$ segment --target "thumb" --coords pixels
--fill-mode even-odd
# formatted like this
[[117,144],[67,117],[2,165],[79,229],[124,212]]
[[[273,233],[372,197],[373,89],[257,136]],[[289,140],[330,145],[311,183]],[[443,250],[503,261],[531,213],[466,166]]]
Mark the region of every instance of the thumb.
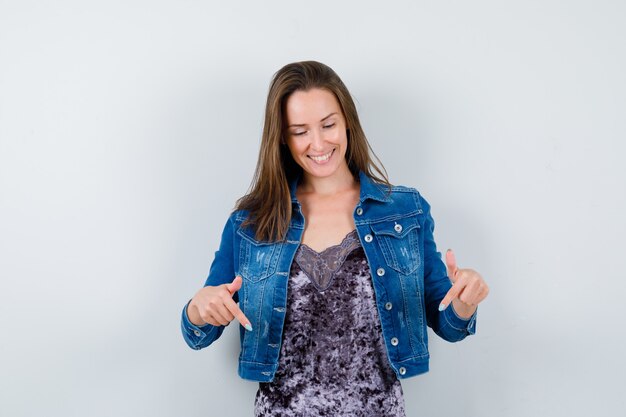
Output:
[[242,284],[242,279],[239,275],[235,277],[235,278],[231,283],[227,284],[227,288],[231,294],[232,295],[240,289]]
[[446,264],[448,272],[448,275],[453,282],[456,282],[456,278],[455,276],[458,269],[454,253],[451,248],[446,251]]

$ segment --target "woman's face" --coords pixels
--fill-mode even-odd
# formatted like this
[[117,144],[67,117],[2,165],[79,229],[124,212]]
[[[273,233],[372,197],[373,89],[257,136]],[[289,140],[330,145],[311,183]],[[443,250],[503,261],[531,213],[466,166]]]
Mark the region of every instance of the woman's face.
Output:
[[287,144],[293,158],[305,173],[313,177],[326,177],[349,173],[348,165],[345,159],[347,144],[346,123],[339,104],[334,94],[324,89],[315,88],[307,91],[298,90],[291,94],[287,100],[286,105],[287,132],[286,137]]

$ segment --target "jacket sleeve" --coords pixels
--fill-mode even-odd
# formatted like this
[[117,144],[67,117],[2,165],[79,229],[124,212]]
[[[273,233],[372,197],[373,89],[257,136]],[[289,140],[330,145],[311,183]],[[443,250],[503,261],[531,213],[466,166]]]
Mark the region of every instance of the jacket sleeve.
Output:
[[[215,286],[230,282],[234,279],[235,275],[234,267],[235,263],[234,236],[235,230],[231,215],[225,225],[222,234],[219,249],[215,252],[215,256],[210,268],[209,274],[205,282],[204,286]],[[190,322],[187,312],[187,307],[191,299],[183,307],[181,319],[181,329],[183,337],[188,346],[193,349],[198,350],[208,346],[220,337],[225,327],[226,326],[215,326],[208,324],[197,326]],[[238,292],[233,295],[234,302],[238,302]]]
[[451,304],[443,311],[439,312],[439,305],[441,301],[452,286],[451,281],[447,275],[446,266],[442,258],[442,254],[437,251],[436,244],[434,240],[434,220],[430,212],[430,205],[422,196],[417,194],[423,211],[424,217],[423,231],[424,235],[424,282],[425,304],[427,323],[437,335],[446,340],[452,342],[460,341],[467,336],[475,333],[477,310],[470,318],[466,319],[459,317]]

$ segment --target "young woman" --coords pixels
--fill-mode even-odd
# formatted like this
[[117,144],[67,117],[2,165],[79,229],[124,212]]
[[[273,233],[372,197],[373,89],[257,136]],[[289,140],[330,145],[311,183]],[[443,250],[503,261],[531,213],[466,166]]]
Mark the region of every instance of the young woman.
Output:
[[227,221],[204,287],[183,308],[181,326],[185,342],[194,349],[204,348],[220,337],[224,327],[236,318],[240,324],[239,376],[260,382],[255,402],[255,416],[405,416],[401,379],[428,372],[427,325],[445,340],[456,342],[475,332],[477,305],[488,295],[488,287],[477,271],[457,268],[452,251],[446,253],[447,270],[433,239],[434,222],[427,202],[416,189],[391,185],[381,164],[375,162],[347,88],[331,68],[316,61],[289,63],[275,74],[268,94],[260,154],[250,192],[240,199]]

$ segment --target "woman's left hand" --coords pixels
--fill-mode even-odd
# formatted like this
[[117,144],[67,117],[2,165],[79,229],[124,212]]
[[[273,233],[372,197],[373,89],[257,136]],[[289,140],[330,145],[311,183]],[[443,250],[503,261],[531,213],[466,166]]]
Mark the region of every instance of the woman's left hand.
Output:
[[461,269],[457,267],[455,256],[452,250],[448,249],[446,253],[446,263],[448,270],[448,275],[452,281],[453,285],[441,302],[439,309],[441,311],[445,309],[452,301],[454,310],[460,317],[467,318],[471,317],[476,310],[478,304],[486,298],[489,292],[489,288],[484,280],[478,272],[468,268]]

